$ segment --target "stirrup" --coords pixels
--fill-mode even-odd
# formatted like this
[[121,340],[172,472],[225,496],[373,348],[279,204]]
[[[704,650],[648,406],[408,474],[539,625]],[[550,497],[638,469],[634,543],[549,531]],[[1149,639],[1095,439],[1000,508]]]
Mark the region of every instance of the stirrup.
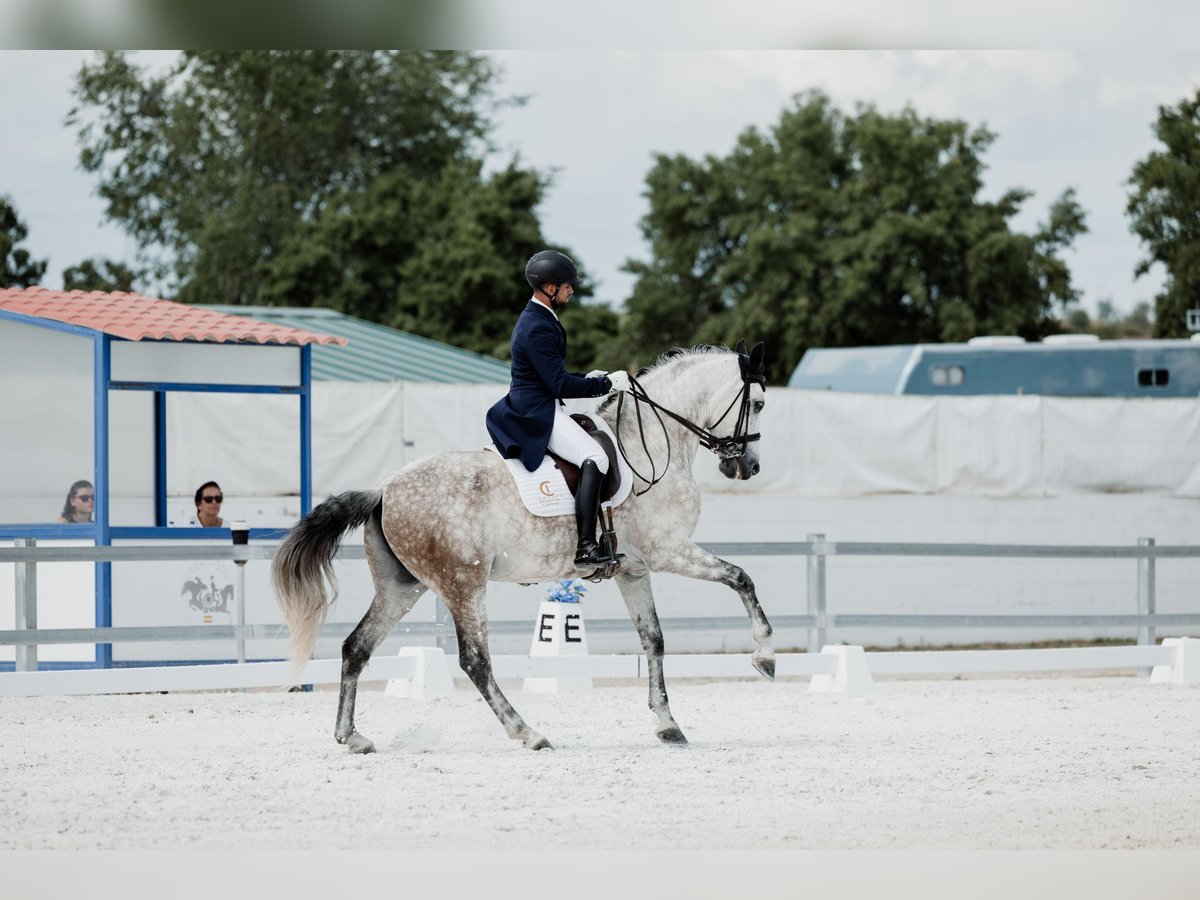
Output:
[[598,567],[589,574],[581,574],[579,577],[583,580],[597,584],[601,583],[605,580],[610,579],[619,573],[620,569],[620,564],[618,560],[603,566]]

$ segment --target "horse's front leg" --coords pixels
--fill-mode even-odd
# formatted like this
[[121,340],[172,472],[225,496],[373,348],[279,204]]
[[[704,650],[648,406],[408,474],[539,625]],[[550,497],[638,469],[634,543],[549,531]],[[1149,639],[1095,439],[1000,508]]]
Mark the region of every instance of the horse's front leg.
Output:
[[648,569],[629,571],[634,568],[626,563],[615,579],[631,617],[637,629],[647,660],[649,687],[649,706],[658,719],[656,733],[661,742],[677,744],[688,744],[685,736],[673,718],[669,708],[663,669],[664,642],[661,627],[654,604]]
[[752,655],[753,666],[768,679],[775,680],[775,654],[772,638],[773,630],[760,606],[752,580],[743,569],[719,558],[694,544],[687,542],[664,550],[655,566],[655,570],[707,581],[721,583],[735,590],[741,599],[751,622],[752,635],[759,647]]

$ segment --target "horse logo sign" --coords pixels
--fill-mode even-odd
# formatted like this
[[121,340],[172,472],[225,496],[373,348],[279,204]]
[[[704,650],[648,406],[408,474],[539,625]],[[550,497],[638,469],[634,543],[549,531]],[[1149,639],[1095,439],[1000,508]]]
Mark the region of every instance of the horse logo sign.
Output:
[[200,612],[204,615],[206,623],[211,621],[211,614],[216,613],[230,614],[230,605],[234,596],[234,588],[231,582],[218,587],[214,575],[209,573],[207,584],[202,576],[194,577],[183,584],[180,597],[187,597],[189,608]]

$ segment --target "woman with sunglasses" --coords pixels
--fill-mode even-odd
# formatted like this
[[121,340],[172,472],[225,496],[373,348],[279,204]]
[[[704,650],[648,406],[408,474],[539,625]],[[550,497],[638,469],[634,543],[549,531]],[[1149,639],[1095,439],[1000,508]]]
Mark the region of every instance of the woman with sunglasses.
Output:
[[81,524],[93,522],[95,493],[92,483],[86,480],[79,480],[72,484],[57,522],[67,524]]
[[202,527],[223,527],[223,520],[220,516],[221,505],[223,501],[223,494],[218,484],[212,480],[200,486],[195,493],[196,519],[196,524]]

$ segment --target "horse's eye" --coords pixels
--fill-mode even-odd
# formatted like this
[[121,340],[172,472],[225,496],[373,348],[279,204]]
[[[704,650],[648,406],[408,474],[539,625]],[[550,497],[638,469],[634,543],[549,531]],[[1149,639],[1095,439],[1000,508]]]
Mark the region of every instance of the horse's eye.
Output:
[[754,408],[756,412],[761,412],[765,405],[764,401],[755,401]]

